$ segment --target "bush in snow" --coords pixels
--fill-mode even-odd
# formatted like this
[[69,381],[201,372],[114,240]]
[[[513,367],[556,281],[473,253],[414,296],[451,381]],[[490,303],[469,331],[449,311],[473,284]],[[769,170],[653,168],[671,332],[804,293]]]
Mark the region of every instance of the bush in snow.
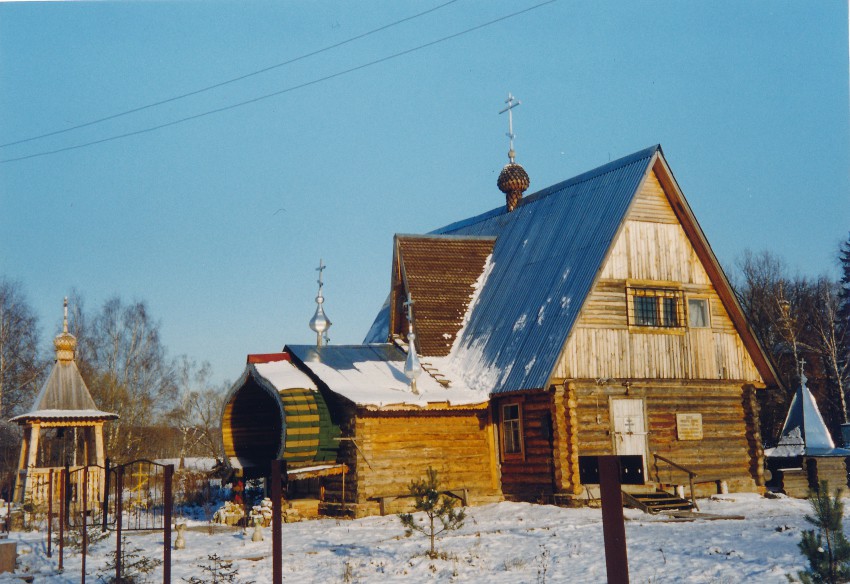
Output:
[[439,556],[435,550],[435,537],[444,532],[458,529],[462,526],[465,519],[465,509],[455,509],[456,500],[446,495],[440,496],[436,469],[428,468],[425,479],[412,481],[409,487],[409,491],[414,500],[414,508],[420,512],[424,512],[427,522],[422,519],[417,521],[413,514],[405,513],[399,514],[399,518],[406,529],[405,533],[409,537],[414,530],[430,537],[430,546],[429,557],[433,559]]
[[802,539],[798,546],[810,564],[807,570],[798,572],[798,576],[803,584],[833,584],[850,581],[850,544],[843,532],[843,519],[844,505],[840,498],[841,488],[835,490],[834,496],[830,497],[827,481],[821,481],[817,490],[810,493],[809,498],[814,514],[805,516],[806,521],[815,526],[817,530],[805,530],[802,534]]

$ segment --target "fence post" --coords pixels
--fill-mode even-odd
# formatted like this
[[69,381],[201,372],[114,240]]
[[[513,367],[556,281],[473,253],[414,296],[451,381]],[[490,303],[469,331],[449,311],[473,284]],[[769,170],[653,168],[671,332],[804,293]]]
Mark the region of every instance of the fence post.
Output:
[[124,465],[117,467],[116,486],[116,558],[115,562],[116,576],[116,582],[120,582],[123,562],[122,545],[121,539],[122,535],[123,511],[123,481]]
[[273,565],[272,584],[281,584],[282,580],[282,544],[281,540],[282,536],[282,505],[281,501],[282,497],[281,480],[283,461],[276,460],[271,463],[271,488],[272,510],[272,553]]
[[47,557],[52,558],[52,528],[53,506],[54,471],[51,467],[49,471],[48,488],[48,505],[47,528]]
[[608,584],[629,584],[629,578],[621,485],[619,460],[616,455],[598,456],[600,488],[600,494],[602,506],[603,532],[607,578]]
[[164,523],[163,584],[170,584],[171,580],[171,533],[172,511],[173,498],[172,489],[172,481],[174,470],[174,464],[165,465],[164,480],[165,499],[164,508]]
[[81,584],[85,584],[86,580],[87,539],[87,517],[86,517],[88,505],[88,465],[83,468],[82,501],[81,521],[82,539],[82,553]]
[[59,524],[59,556],[58,569],[61,573],[63,570],[64,544],[65,511],[67,506],[65,492],[66,494],[66,481],[67,467],[60,469],[60,501]]
[[109,501],[110,479],[110,459],[106,457],[104,471],[105,475],[104,480],[103,505],[102,516],[102,531],[107,532]]
[[63,497],[65,505],[62,519],[65,523],[66,528],[70,526],[69,518],[70,508],[70,500],[72,495],[70,486],[70,469],[68,463],[64,467],[64,495]]

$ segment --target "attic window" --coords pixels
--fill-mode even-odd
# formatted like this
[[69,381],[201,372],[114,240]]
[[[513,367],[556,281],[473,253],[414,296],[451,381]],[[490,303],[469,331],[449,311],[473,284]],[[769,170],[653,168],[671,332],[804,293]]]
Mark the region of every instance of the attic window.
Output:
[[667,288],[627,287],[628,310],[627,308],[629,325],[639,327],[653,327],[669,329],[677,329],[685,326],[684,309],[684,296],[681,290]]

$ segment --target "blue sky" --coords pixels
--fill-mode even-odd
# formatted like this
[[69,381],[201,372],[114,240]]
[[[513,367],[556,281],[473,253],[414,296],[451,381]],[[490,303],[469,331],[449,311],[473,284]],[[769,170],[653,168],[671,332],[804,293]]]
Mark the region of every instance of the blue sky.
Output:
[[[148,302],[171,352],[212,362],[217,380],[238,378],[247,353],[278,351],[285,343],[311,343],[317,261],[324,259],[326,307],[332,343],[360,343],[389,289],[393,233],[422,233],[504,203],[494,183],[507,158],[507,120],[498,114],[509,91],[523,101],[514,116],[517,157],[531,176],[531,192],[659,142],[716,255],[727,268],[746,249],[774,251],[801,274],[835,273],[835,251],[850,229],[850,109],[848,95],[848,15],[846,2],[605,2],[560,0],[436,45],[229,111],[94,146],[0,164],[0,274],[21,282],[42,323],[47,342],[60,324],[62,297],[77,287],[91,309],[113,294]],[[73,126],[190,92],[298,57],[440,5],[448,0],[421,2],[89,2],[0,4],[0,144]],[[429,14],[318,55],[198,95],[73,131],[0,149],[3,161],[133,132],[311,82],[425,44],[533,6],[539,2],[458,0]]]

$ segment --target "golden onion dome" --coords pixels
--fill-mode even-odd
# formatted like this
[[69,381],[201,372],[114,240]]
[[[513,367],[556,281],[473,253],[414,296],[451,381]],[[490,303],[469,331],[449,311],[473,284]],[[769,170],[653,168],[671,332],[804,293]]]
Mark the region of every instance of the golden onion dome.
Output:
[[63,332],[58,335],[54,338],[54,346],[56,350],[56,360],[65,362],[74,360],[77,343],[76,337],[68,332],[67,303],[67,298],[65,298],[64,305],[64,309]]

